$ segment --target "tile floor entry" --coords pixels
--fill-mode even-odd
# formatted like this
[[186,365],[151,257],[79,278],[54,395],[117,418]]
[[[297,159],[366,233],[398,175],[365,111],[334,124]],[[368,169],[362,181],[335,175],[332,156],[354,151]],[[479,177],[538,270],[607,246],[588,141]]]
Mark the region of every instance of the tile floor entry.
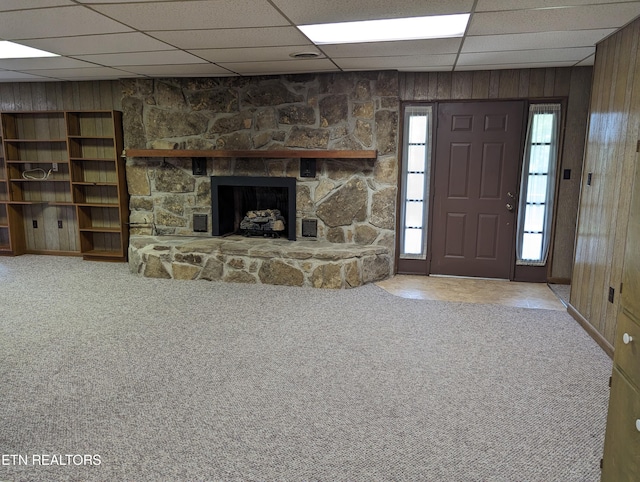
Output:
[[392,294],[403,298],[480,303],[490,303],[518,307],[557,310],[565,311],[566,307],[546,283],[532,283],[516,282],[505,280],[436,276],[404,275],[397,275],[389,279],[375,283]]

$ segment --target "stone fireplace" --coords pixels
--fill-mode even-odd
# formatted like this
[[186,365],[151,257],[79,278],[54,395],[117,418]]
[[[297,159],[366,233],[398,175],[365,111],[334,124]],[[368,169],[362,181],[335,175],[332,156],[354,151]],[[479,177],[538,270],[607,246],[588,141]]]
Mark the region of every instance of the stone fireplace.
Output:
[[[191,158],[168,154],[162,157],[128,156],[127,175],[130,197],[130,263],[133,271],[149,276],[270,283],[273,265],[291,274],[291,284],[327,287],[349,287],[383,278],[393,272],[398,164],[397,141],[399,106],[397,72],[365,72],[240,78],[125,79],[123,101],[126,149],[211,152],[250,152],[252,156],[220,157],[197,154],[207,160],[203,174],[193,174]],[[232,236],[215,238],[213,224],[223,222],[218,234],[234,231],[239,207],[234,206],[233,224],[213,206],[235,202],[239,195],[229,183],[239,177],[250,178],[291,179],[296,187],[287,187],[287,239],[255,240]],[[317,154],[315,176],[306,177],[301,158],[290,151],[334,152],[367,150],[377,153],[374,158],[339,158]],[[206,232],[195,232],[193,222],[194,215],[210,220]],[[302,237],[302,220],[315,226],[314,238]],[[214,178],[226,179],[227,187],[215,186]],[[222,272],[211,275],[211,268],[221,262]]]
[[284,237],[292,241],[296,240],[296,179],[291,177],[220,176],[211,176],[212,225],[212,236],[221,236],[240,232],[240,224],[247,211],[258,210],[276,209],[280,211],[285,221]]

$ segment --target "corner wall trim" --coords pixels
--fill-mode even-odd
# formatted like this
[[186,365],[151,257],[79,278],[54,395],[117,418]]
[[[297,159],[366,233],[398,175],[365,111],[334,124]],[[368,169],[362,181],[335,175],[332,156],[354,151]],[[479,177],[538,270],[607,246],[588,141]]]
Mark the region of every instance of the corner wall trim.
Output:
[[602,334],[597,331],[595,327],[585,318],[569,303],[567,306],[567,311],[583,328],[596,342],[605,352],[613,360],[614,351],[614,347],[606,340]]

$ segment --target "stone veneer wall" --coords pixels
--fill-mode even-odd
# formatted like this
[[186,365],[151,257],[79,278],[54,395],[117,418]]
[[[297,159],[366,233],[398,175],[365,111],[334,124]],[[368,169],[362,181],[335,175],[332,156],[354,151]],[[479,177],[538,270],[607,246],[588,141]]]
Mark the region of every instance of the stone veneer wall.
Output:
[[[318,160],[316,178],[299,178],[299,159],[207,159],[207,176],[192,176],[190,159],[168,158],[128,158],[127,169],[131,214],[131,235],[167,235],[210,236],[211,210],[210,175],[289,176],[297,178],[297,236],[301,237],[301,218],[318,220],[318,241],[385,246],[390,250],[392,263],[395,244],[395,221],[397,187],[399,103],[398,74],[393,72],[369,73],[321,74],[241,78],[136,79],[122,81],[125,143],[126,148],[230,150],[307,149],[378,150],[377,160]],[[209,233],[194,233],[192,223],[193,213],[208,213]]]

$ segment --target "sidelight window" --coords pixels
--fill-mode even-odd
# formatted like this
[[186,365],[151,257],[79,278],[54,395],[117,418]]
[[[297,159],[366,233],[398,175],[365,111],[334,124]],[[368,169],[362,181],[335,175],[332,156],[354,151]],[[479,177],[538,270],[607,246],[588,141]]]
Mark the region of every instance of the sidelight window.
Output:
[[401,227],[400,232],[400,257],[410,259],[426,259],[426,238],[428,206],[432,120],[432,106],[409,106],[405,108],[404,119],[404,133],[402,181]]
[[517,236],[517,264],[522,265],[542,266],[546,264],[550,244],[555,186],[561,104],[532,104],[530,107],[521,183]]

